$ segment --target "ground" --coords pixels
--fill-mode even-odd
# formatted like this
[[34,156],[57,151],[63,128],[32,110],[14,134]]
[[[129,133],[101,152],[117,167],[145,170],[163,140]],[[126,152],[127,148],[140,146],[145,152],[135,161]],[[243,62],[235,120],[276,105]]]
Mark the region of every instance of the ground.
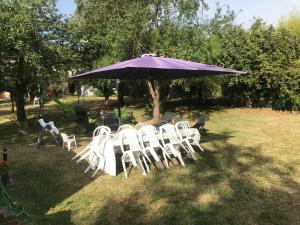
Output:
[[[29,120],[27,128],[19,128],[15,121],[15,117],[10,114],[10,103],[0,103],[0,144],[9,148],[10,174],[13,182],[8,186],[8,192],[17,204],[24,207],[31,215],[30,219],[25,220],[24,224],[83,225],[110,224],[208,224],[248,225],[261,224],[296,225],[300,223],[300,113],[295,113],[274,111],[270,109],[214,109],[206,110],[210,115],[210,119],[206,126],[208,135],[202,137],[202,145],[205,149],[198,161],[186,160],[186,168],[175,163],[168,169],[151,168],[151,173],[144,178],[137,169],[133,169],[126,181],[122,170],[115,178],[100,172],[95,179],[91,178],[92,173],[84,174],[87,162],[76,163],[70,159],[91,140],[91,135],[74,130],[73,117],[63,113],[53,102],[46,105],[46,118],[55,121],[59,128],[68,133],[76,132],[80,147],[69,152],[55,146],[51,139],[46,139],[42,150],[37,150],[36,143],[39,127],[35,120],[36,108],[27,105]],[[177,113],[193,122],[196,116],[201,110],[195,106],[175,108]],[[103,105],[103,99],[87,98],[81,100],[96,114]],[[151,122],[140,105],[132,104],[132,109],[137,120]],[[66,102],[76,102],[75,98],[61,99]]]

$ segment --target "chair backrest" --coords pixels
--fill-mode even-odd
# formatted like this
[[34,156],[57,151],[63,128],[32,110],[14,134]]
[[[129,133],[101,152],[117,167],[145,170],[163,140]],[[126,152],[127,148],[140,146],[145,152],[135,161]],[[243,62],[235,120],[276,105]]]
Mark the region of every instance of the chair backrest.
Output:
[[137,123],[135,126],[136,131],[137,130],[143,127],[144,126],[148,125],[149,124],[142,122]]
[[111,111],[108,111],[104,112],[102,117],[103,119],[103,123],[104,125],[109,127],[113,130],[117,130],[119,126],[119,119],[115,113],[116,112]]
[[110,150],[114,148],[114,147],[113,143],[110,138],[105,138],[102,145],[101,146],[99,150],[100,150],[100,155],[101,153],[104,158],[105,151],[112,151]]
[[194,126],[193,124],[193,128],[197,128],[200,129],[204,128],[205,124],[209,119],[209,116],[207,115],[201,115],[198,119],[198,120]]
[[141,127],[138,131],[138,135],[141,146],[144,148],[146,147],[145,143],[148,143],[150,147],[161,147],[159,141],[157,137],[157,132],[156,128],[152,125],[148,125]]
[[39,98],[38,97],[34,97],[33,101],[33,105],[39,105]]
[[50,132],[52,133],[56,133],[54,134],[59,135],[59,131],[57,127],[55,126],[53,121],[49,121],[49,123],[47,124],[49,124],[51,128]]
[[39,124],[44,128],[46,125],[46,124],[43,118],[42,118],[38,120]]
[[176,115],[176,113],[174,112],[168,111],[166,112],[165,112],[162,118],[162,120],[167,120],[165,121],[171,122],[172,120]]
[[110,116],[110,118],[115,117],[117,117],[116,113],[113,111],[107,111],[103,112],[103,117],[109,118]]
[[61,138],[62,136],[63,141],[67,141],[68,139],[68,135],[64,133],[61,133]]
[[93,139],[95,136],[102,135],[109,135],[111,133],[111,129],[109,127],[105,126],[99,126],[95,128],[93,132]]
[[124,145],[128,145],[129,146],[129,150],[134,151],[140,151],[142,147],[141,147],[138,139],[137,132],[134,128],[127,128],[122,130],[118,133],[120,141],[121,141],[121,149],[123,153],[125,152]]
[[97,136],[96,135],[94,139],[96,139],[95,145],[90,149],[97,155],[100,154],[103,154],[105,147],[108,141],[109,140],[110,140],[109,136],[105,135],[101,135],[101,134]]
[[126,129],[131,128],[129,129],[134,129],[134,127],[132,125],[128,124],[124,124],[122,125],[118,128],[117,133],[118,133],[123,130]]
[[163,125],[159,128],[162,141],[164,145],[168,142],[165,141],[168,140],[171,144],[175,144],[180,143],[180,140],[179,140],[177,135],[175,126],[172,124],[168,123]]
[[188,137],[189,137],[189,131],[190,127],[188,121],[179,121],[181,122],[177,122],[175,125],[176,130],[178,135],[181,139]]
[[93,138],[89,145],[91,146],[89,147],[91,151],[96,151],[101,144],[101,142],[107,137],[104,135],[97,135],[99,136],[95,136],[95,138]]

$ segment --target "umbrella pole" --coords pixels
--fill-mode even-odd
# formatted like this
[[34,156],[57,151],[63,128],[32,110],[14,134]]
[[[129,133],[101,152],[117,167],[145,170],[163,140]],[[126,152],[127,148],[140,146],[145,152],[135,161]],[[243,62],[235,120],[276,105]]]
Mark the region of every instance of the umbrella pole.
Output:
[[151,96],[152,98],[153,112],[153,116],[154,124],[157,124],[159,122],[160,114],[160,97],[159,86],[159,82],[156,80],[146,80],[147,85]]
[[79,105],[80,91],[80,83],[78,80],[77,91],[77,97],[78,99],[77,100]]
[[116,84],[117,95],[118,107],[118,112],[119,124],[121,120],[121,108],[120,95],[119,97],[120,93],[120,89],[119,91],[120,85],[120,81],[121,80],[117,79]]

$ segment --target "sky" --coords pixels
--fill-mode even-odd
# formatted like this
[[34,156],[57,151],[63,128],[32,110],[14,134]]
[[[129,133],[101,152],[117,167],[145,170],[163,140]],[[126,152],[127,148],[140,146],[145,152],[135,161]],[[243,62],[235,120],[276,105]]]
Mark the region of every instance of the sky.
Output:
[[[237,23],[241,24],[245,27],[248,28],[253,21],[253,17],[259,17],[265,19],[263,20],[269,24],[276,25],[282,16],[286,16],[290,12],[295,9],[300,11],[300,0],[206,0],[206,2],[209,6],[209,10],[205,14],[211,17],[214,13],[216,7],[216,2],[220,2],[221,6],[225,6],[229,5],[230,9],[238,12],[237,19]],[[71,15],[74,11],[76,6],[73,0],[58,0],[58,8],[60,12],[66,15]]]

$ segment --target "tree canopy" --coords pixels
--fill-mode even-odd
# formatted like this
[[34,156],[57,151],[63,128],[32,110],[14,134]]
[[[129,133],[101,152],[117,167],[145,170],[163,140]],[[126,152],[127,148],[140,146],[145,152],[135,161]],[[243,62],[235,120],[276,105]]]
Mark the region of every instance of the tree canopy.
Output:
[[58,77],[63,65],[62,52],[61,47],[65,41],[62,32],[62,18],[58,15],[57,10],[55,5],[55,1],[27,0],[8,0],[0,2],[0,30],[1,52],[1,66],[0,70],[1,84],[1,89],[9,91],[16,97],[17,109],[17,117],[20,122],[24,121],[26,118],[24,107],[24,95],[29,90],[36,90],[38,85],[46,84]]

